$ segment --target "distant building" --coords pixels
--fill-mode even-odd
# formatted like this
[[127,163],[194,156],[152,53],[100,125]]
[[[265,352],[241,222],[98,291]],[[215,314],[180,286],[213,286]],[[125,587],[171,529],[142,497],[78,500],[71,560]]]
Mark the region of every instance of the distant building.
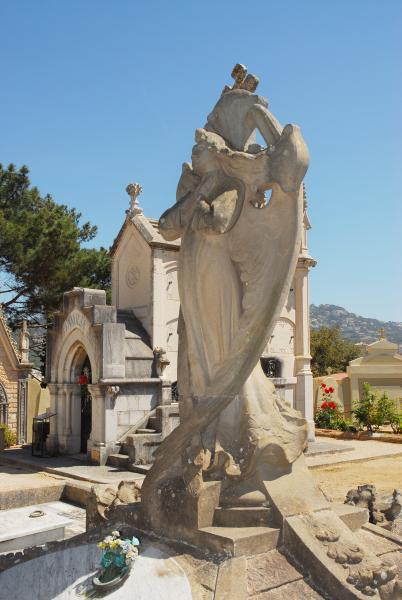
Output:
[[48,392],[42,389],[33,369],[33,364],[29,362],[29,350],[28,335],[25,328],[20,336],[20,341],[18,347],[7,324],[4,315],[0,307],[0,423],[8,425],[15,434],[17,443],[23,444],[31,441],[32,421],[33,417],[42,412],[49,406]]
[[322,392],[321,383],[325,383],[328,388],[333,386],[334,390],[333,397],[341,406],[348,417],[351,413],[354,401],[362,397],[363,389],[363,383],[367,382],[380,394],[386,392],[389,397],[394,400],[396,409],[402,412],[402,356],[398,351],[398,345],[388,341],[384,336],[370,344],[362,344],[364,355],[349,362],[346,373],[331,374],[326,377],[319,377],[314,379],[315,403],[318,408],[322,400]]

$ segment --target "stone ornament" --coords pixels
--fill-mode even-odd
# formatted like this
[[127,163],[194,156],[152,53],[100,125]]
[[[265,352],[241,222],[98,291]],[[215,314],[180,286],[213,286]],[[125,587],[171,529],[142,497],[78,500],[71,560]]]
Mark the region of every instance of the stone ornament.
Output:
[[340,529],[328,525],[324,511],[323,516],[319,513],[305,518],[308,525],[325,548],[327,556],[345,569],[345,581],[353,586],[365,596],[378,596],[378,590],[381,598],[392,598],[397,570],[396,565],[388,564],[386,560],[382,560],[366,552],[364,548],[350,539],[350,531],[346,533]]
[[247,67],[239,63],[234,66],[231,75],[235,82],[232,86],[225,86],[223,93],[236,89],[244,89],[250,92],[250,93],[254,93],[259,83],[259,78],[252,74],[247,74]]
[[23,319],[21,326],[19,337],[19,348],[21,359],[20,357],[21,363],[29,363],[29,355],[30,339],[30,335],[28,329],[27,321]]
[[393,522],[400,517],[402,509],[402,496],[400,491],[395,489],[391,495],[387,494],[378,494],[374,485],[367,484],[356,487],[358,488],[349,490],[346,496],[345,503],[346,504],[367,508],[369,512],[369,521],[374,524],[389,525],[392,527]]
[[153,350],[155,367],[156,373],[158,377],[162,377],[165,369],[170,363],[170,362],[166,355],[166,350],[160,347],[155,347]]
[[132,265],[127,268],[126,273],[126,277],[125,275],[127,285],[128,287],[133,288],[139,283],[141,277],[141,273],[139,267],[135,265]]
[[142,188],[140,184],[136,183],[131,183],[126,187],[126,191],[130,197],[130,205],[128,211],[126,211],[129,217],[133,217],[139,214],[143,214],[143,211],[139,204],[138,197],[142,193]]

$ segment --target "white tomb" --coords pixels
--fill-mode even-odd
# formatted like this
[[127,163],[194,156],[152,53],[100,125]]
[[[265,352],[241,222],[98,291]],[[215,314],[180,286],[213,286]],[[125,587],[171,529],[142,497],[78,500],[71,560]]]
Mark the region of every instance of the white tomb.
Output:
[[72,520],[60,515],[53,509],[44,504],[29,506],[13,509],[0,511],[0,553],[16,551],[30,547],[40,545],[51,541],[62,540],[65,536],[65,528],[71,524]]

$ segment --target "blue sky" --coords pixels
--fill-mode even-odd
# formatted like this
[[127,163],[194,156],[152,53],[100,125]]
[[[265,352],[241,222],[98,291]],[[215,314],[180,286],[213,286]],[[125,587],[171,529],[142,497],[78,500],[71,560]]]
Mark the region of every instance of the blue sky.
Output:
[[364,316],[402,321],[402,210],[401,206],[402,172],[401,148],[402,128],[402,1],[339,0],[335,2],[312,0],[240,2],[236,0],[171,1],[33,0],[0,0],[1,111],[0,162],[29,165],[32,182],[44,193],[51,193],[55,200],[78,208],[85,218],[98,226],[97,245],[110,246],[121,225],[129,201],[124,189],[130,181],[140,182],[144,190],[140,200],[146,214],[156,217],[173,202],[182,163],[190,158],[195,128],[203,125],[235,63],[240,61],[261,78],[259,93],[267,97],[272,111],[282,123],[292,122],[300,124],[312,158],[306,179],[311,223],[310,248],[318,263],[311,276],[311,302],[337,304]]

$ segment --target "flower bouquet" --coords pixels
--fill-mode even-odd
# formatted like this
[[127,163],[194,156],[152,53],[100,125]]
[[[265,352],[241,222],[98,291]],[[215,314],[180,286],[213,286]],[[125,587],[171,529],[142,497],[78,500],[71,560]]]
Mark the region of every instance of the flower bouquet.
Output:
[[138,549],[139,541],[135,536],[131,539],[121,539],[119,531],[114,531],[97,545],[104,551],[101,561],[101,568],[93,579],[93,584],[96,589],[101,590],[111,589],[123,581],[128,575],[133,562],[138,555]]

